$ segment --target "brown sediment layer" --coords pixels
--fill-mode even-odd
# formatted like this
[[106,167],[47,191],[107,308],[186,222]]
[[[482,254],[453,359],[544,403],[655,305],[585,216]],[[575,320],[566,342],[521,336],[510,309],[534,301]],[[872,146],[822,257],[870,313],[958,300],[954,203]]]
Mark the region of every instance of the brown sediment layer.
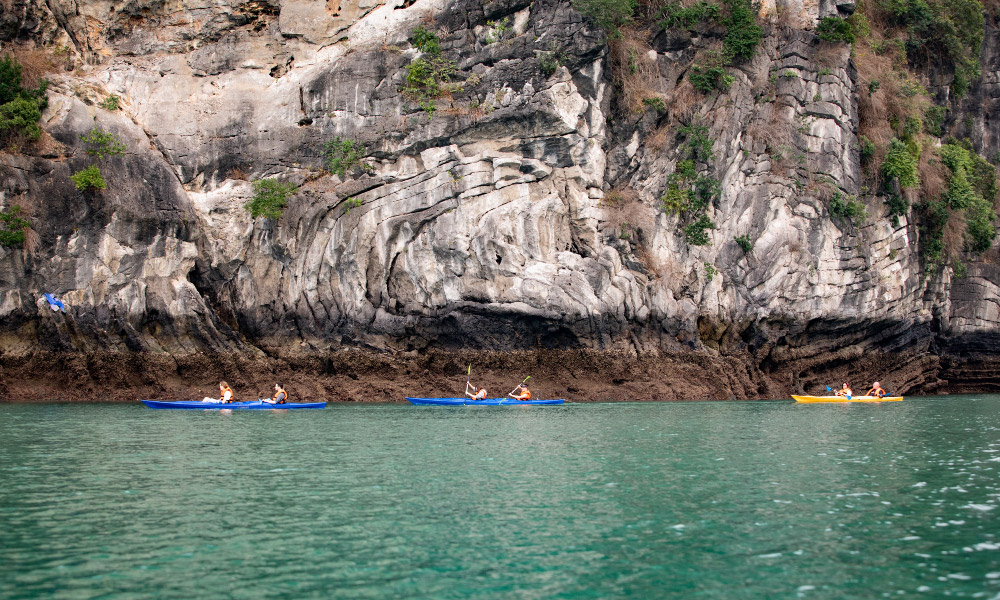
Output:
[[720,354],[712,351],[638,354],[626,351],[577,350],[547,350],[504,352],[480,351],[377,352],[367,350],[305,351],[295,350],[268,355],[231,353],[173,355],[150,353],[82,353],[38,352],[18,357],[0,355],[0,402],[62,401],[79,402],[132,402],[145,398],[168,400],[198,399],[216,394],[218,380],[227,379],[240,399],[251,399],[268,394],[276,380],[284,384],[296,401],[369,402],[404,402],[406,396],[461,396],[467,367],[471,362],[473,383],[485,386],[491,395],[503,395],[529,374],[536,398],[561,397],[576,402],[712,400],[786,398],[793,393],[820,393],[827,386],[850,380],[857,389],[877,378],[893,393],[906,394],[1000,391],[1000,381],[996,376],[999,360],[986,355],[942,359],[935,355],[869,351],[852,356],[841,355],[826,361],[793,360],[778,366],[747,352]]

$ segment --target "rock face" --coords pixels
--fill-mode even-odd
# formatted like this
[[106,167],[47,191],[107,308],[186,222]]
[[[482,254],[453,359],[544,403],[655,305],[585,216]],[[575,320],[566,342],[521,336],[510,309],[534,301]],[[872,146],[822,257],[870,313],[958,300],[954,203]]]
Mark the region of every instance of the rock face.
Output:
[[[861,182],[855,74],[846,49],[823,46],[809,30],[774,28],[725,94],[697,95],[683,76],[709,39],[660,33],[634,57],[648,89],[666,99],[662,110],[621,100],[605,35],[562,0],[425,0],[389,4],[300,1],[79,3],[71,0],[3,0],[2,36],[66,44],[79,64],[74,72],[56,77],[42,124],[59,150],[34,156],[0,155],[3,203],[28,206],[41,242],[32,253],[0,248],[0,393],[5,397],[84,397],[109,383],[122,394],[175,392],[238,372],[261,389],[272,375],[309,380],[299,398],[383,399],[442,388],[471,355],[496,379],[513,366],[548,370],[548,393],[587,399],[773,397],[853,377],[882,376],[896,392],[994,388],[1000,293],[994,248],[956,283],[949,269],[926,271],[918,253],[919,230],[905,216],[892,223],[884,206],[868,206],[869,218],[859,226],[828,212],[831,194],[856,195]],[[690,246],[660,199],[685,152],[684,124],[706,127],[712,156],[696,164],[699,174],[720,181],[719,195],[707,206],[709,245]],[[430,104],[402,93],[409,65],[423,55],[409,40],[418,25],[439,32],[442,58],[455,66],[450,91]],[[243,205],[254,195],[249,179],[277,177],[299,186],[278,221],[251,219]],[[371,168],[337,176],[324,172],[324,146],[338,137],[366,144]],[[95,125],[124,141],[125,155],[98,160],[86,154],[82,137]],[[108,189],[98,194],[77,192],[68,175],[96,161],[108,178]],[[803,28],[820,16],[854,10],[848,5],[798,3]],[[57,292],[70,307],[66,315],[49,311],[42,292]],[[110,112],[96,106],[108,93],[122,96],[123,111]],[[65,378],[50,375],[52,360],[68,365]]]

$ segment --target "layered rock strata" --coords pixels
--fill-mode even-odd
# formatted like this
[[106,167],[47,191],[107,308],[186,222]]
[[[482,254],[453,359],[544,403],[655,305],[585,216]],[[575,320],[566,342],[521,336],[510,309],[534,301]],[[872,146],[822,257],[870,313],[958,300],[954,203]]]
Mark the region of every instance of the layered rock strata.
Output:
[[[926,271],[919,256],[919,229],[905,216],[891,222],[884,206],[870,206],[864,224],[830,216],[830,194],[856,195],[862,182],[857,145],[856,76],[847,49],[821,44],[809,30],[773,26],[753,60],[737,69],[729,92],[696,94],[684,78],[697,52],[712,48],[712,37],[660,32],[639,56],[643,87],[665,100],[662,110],[623,101],[606,37],[563,0],[423,1],[401,3],[243,2],[94,2],[11,0],[0,27],[5,36],[66,45],[77,62],[75,70],[55,77],[42,123],[51,143],[34,155],[0,155],[3,203],[28,206],[41,243],[31,252],[0,248],[0,394],[6,399],[112,397],[183,394],[224,377],[263,391],[274,377],[298,382],[300,399],[387,400],[464,386],[451,380],[472,360],[495,388],[511,371],[534,375],[545,394],[585,399],[683,399],[776,397],[848,379],[879,377],[896,392],[995,389],[999,276],[994,248],[956,281],[948,268]],[[699,174],[720,181],[719,195],[707,208],[709,245],[691,246],[659,199],[683,157],[682,124],[707,127],[713,157],[698,164]],[[409,40],[418,26],[438,32],[443,58],[456,68],[448,93],[428,104],[403,93],[408,65],[423,55]],[[81,137],[96,125],[124,141],[126,153],[100,161],[109,186],[100,194],[77,192],[68,175],[94,162]],[[249,218],[250,180],[274,176],[299,186],[278,221]],[[332,175],[324,170],[324,145],[338,137],[366,144],[371,170]],[[66,314],[50,312],[40,294],[55,291],[70,306]],[[121,96],[124,110],[112,113],[97,106],[109,93]],[[813,19],[837,7],[799,6]]]

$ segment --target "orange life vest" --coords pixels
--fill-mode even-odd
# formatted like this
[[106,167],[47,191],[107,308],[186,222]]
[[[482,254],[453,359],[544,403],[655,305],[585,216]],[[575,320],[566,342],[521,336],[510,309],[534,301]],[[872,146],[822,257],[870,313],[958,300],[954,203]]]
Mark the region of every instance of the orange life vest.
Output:
[[[231,388],[227,387],[222,390],[220,400],[225,403],[230,403],[235,402],[235,395]],[[225,399],[225,395],[226,391],[230,393],[230,398],[227,402]]]
[[529,389],[525,387],[522,392],[522,393],[517,396],[518,401],[519,400],[530,400],[531,398],[531,393]]
[[[275,402],[279,404],[285,404],[288,400],[288,393],[283,389],[281,389],[277,392],[276,392],[272,398]],[[284,397],[281,401],[277,401],[279,394],[284,394]]]

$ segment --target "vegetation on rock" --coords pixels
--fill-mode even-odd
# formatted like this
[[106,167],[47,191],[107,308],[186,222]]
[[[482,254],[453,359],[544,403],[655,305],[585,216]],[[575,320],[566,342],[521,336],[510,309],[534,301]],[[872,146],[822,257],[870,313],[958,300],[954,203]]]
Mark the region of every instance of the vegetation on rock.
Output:
[[23,87],[22,66],[12,55],[7,54],[0,61],[0,141],[12,141],[18,137],[30,140],[38,140],[41,134],[41,129],[38,122],[41,117],[41,112],[47,105],[46,90],[49,82],[41,80],[37,89]]
[[245,204],[245,208],[250,212],[252,218],[262,217],[275,220],[279,219],[287,202],[287,197],[296,192],[298,188],[293,183],[281,182],[276,179],[259,179],[252,182],[254,194],[253,198]]
[[850,196],[845,197],[838,189],[834,194],[829,203],[829,208],[831,215],[843,218],[853,223],[858,224],[863,222],[868,218],[868,213],[864,204],[855,198]]
[[354,140],[337,137],[324,145],[324,160],[327,170],[342,178],[356,169],[369,173],[374,170],[371,166],[362,162],[367,152],[366,146]]
[[106,157],[123,155],[126,147],[116,135],[106,132],[100,127],[95,125],[87,135],[81,137],[81,140],[88,146],[86,153],[100,160]]
[[92,165],[71,175],[70,178],[78,190],[85,192],[90,191],[97,192],[106,189],[106,182],[98,166]]
[[984,9],[980,0],[875,0],[876,8],[889,23],[902,28],[905,35],[905,52],[908,59],[915,64],[950,65],[954,70],[954,78],[951,84],[951,91],[960,98],[967,92],[970,84],[980,76],[979,54],[984,35]]
[[595,24],[604,29],[611,38],[621,38],[621,28],[633,22],[636,8],[638,4],[637,0],[573,0],[573,7],[593,20]]
[[753,246],[753,242],[751,240],[749,234],[739,236],[735,236],[734,240],[744,253],[744,254],[748,254],[752,250]]
[[412,33],[411,41],[416,48],[422,52],[433,56],[437,56],[441,53],[438,36],[419,25]]
[[0,211],[0,246],[9,247],[17,247],[25,242],[26,233],[31,226],[31,222],[22,216],[22,208],[18,205],[14,205]]
[[667,187],[660,199],[661,205],[665,212],[678,216],[680,229],[689,245],[706,245],[710,242],[706,229],[715,229],[715,225],[704,213],[710,203],[718,198],[720,191],[719,181],[698,172],[700,163],[706,171],[713,156],[712,146],[714,142],[708,133],[708,128],[702,124],[693,123],[678,128],[678,138],[682,140],[679,157],[674,173],[668,177]]
[[850,44],[855,42],[856,38],[854,29],[849,21],[833,16],[821,18],[816,28],[817,37],[825,41],[834,43],[841,42]]
[[881,167],[882,172],[887,178],[896,180],[901,189],[919,186],[919,178],[917,168],[917,159],[911,153],[906,144],[895,138],[890,144]]
[[749,0],[723,0],[722,5],[701,1],[687,6],[680,2],[667,3],[659,12],[658,25],[664,29],[681,28],[693,31],[702,25],[718,25],[725,28],[721,52],[705,52],[689,70],[689,79],[695,88],[705,93],[717,90],[726,91],[735,79],[725,71],[725,65],[737,65],[752,59],[763,36],[763,29],[756,23],[759,5]]
[[116,111],[120,109],[120,97],[117,95],[111,94],[102,102],[100,106],[104,109],[110,111]]

